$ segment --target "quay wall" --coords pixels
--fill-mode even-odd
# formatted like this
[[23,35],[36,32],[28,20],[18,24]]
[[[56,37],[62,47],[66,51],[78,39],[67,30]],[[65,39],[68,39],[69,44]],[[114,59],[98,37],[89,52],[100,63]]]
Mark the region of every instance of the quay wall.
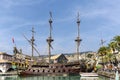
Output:
[[[97,74],[103,76],[114,79],[115,77],[115,72],[110,71],[112,72],[106,71],[100,71],[96,72],[99,73]],[[120,77],[120,74],[119,75]]]

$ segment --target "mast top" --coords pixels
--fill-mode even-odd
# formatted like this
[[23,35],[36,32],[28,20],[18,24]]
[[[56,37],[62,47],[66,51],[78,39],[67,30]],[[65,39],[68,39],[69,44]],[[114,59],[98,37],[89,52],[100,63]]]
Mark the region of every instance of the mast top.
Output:
[[35,33],[34,28],[33,26],[31,31],[33,32],[31,33]]
[[52,36],[52,21],[53,23],[52,18],[52,12],[49,12],[50,16],[49,22],[50,26],[50,39]]
[[77,21],[78,27],[80,24],[79,13],[78,11]]
[[34,28],[33,26],[31,31],[32,33],[32,37],[31,41],[34,41],[32,42],[33,44],[35,40],[34,37],[35,30],[34,32]]
[[49,12],[50,16],[49,22],[51,25],[52,21],[52,12],[51,11]]
[[104,46],[105,40],[101,39],[101,46]]

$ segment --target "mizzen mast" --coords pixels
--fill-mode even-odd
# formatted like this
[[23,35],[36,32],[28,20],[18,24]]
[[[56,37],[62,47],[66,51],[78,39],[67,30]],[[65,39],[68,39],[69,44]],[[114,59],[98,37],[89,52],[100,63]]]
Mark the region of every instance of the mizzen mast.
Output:
[[80,39],[80,24],[79,13],[78,14],[77,21],[78,29],[77,34],[77,38],[75,39],[76,45],[76,49],[77,59],[79,63],[79,61],[80,51],[79,53],[80,41],[81,43],[82,39]]
[[46,40],[48,44],[48,51],[49,63],[51,62],[51,51],[52,45],[51,44],[54,40],[52,38],[52,21],[53,23],[52,18],[52,13],[50,11],[50,20],[49,18],[50,30],[49,28],[50,32],[49,30],[49,36],[47,40]]

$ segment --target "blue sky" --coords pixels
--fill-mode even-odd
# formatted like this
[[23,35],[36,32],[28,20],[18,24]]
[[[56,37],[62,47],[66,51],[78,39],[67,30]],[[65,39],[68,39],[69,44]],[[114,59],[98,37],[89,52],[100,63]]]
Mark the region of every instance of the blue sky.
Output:
[[[53,33],[52,33],[54,40],[53,45],[54,49],[52,50],[52,54],[67,53],[75,52],[76,51],[75,47],[76,45],[74,41],[77,35],[77,26],[76,22],[77,18],[77,14],[79,11],[80,15],[80,21],[81,19],[80,29],[80,37],[81,37],[83,41],[81,42],[80,51],[97,51],[100,46],[100,41],[102,37],[106,42],[107,45],[111,39],[116,35],[119,35],[120,33],[120,0],[69,0],[0,0],[0,51],[2,52],[6,52],[10,54],[13,54],[12,50],[14,45],[12,41],[13,36],[18,49],[22,49],[25,54],[31,55],[31,47],[27,41],[24,38],[22,34],[25,34],[28,39],[32,38],[31,37],[31,33],[30,31],[33,26],[34,26],[36,33],[35,32],[35,37],[36,41],[35,42],[37,45],[37,49],[39,50],[40,54],[46,54],[47,56],[47,47],[46,38],[48,37],[49,33],[49,22],[48,24],[49,16],[49,11],[52,11],[53,19]],[[37,53],[34,54],[37,55]]]

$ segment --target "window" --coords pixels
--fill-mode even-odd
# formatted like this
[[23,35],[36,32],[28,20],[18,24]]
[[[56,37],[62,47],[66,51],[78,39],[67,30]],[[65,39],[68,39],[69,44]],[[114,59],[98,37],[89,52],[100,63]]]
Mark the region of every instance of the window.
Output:
[[35,72],[35,70],[32,71]]
[[44,73],[44,68],[43,71]]
[[63,72],[65,72],[65,69],[63,69]]
[[60,73],[60,70],[57,71]]
[[38,71],[39,73],[39,70]]
[[52,71],[55,72],[55,70]]

